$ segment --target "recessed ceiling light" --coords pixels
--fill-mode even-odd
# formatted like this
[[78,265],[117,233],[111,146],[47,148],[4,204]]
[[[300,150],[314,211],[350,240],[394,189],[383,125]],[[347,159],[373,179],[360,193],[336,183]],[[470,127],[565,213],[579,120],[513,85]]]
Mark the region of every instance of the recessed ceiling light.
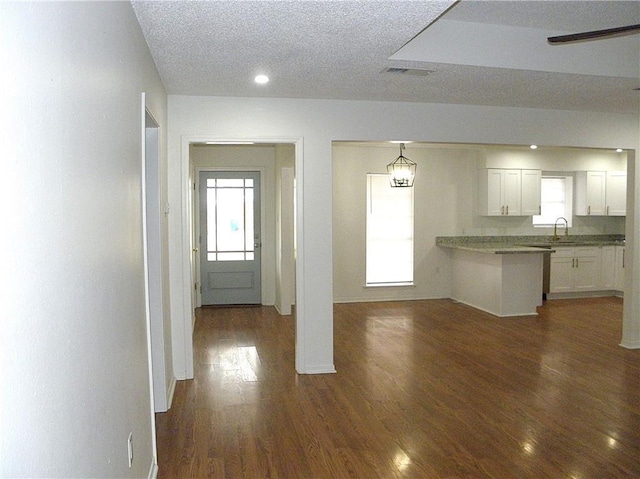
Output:
[[619,148],[618,149],[617,147],[616,152],[621,153],[623,152],[623,149]]
[[534,150],[538,148],[537,145],[530,145],[530,149]]
[[255,82],[259,84],[265,84],[269,82],[269,77],[263,74],[259,74],[261,75],[257,75],[254,79]]

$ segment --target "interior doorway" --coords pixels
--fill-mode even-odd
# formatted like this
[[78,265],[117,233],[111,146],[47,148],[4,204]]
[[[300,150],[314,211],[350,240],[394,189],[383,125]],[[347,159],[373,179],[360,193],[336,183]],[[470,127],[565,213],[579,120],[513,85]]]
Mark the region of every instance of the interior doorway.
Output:
[[164,348],[163,280],[162,273],[162,242],[161,219],[160,167],[159,154],[159,126],[150,113],[145,111],[144,187],[145,241],[146,245],[145,254],[147,289],[147,303],[149,319],[151,350],[152,378],[154,398],[154,407],[156,412],[167,410],[167,394],[166,369]]
[[[295,302],[295,197],[295,144],[265,143],[241,144],[234,145],[199,142],[189,146],[190,172],[194,188],[194,196],[192,200],[192,241],[194,256],[192,261],[195,307],[211,304],[259,304],[276,307],[280,314],[289,315]],[[211,266],[207,257],[220,254],[209,251],[205,242],[208,235],[203,229],[203,210],[207,194],[215,194],[213,190],[207,193],[206,182],[215,179],[243,181],[242,189],[238,185],[234,191],[217,192],[240,197],[241,190],[247,193],[245,180],[253,180],[253,184],[260,187],[254,189],[254,216],[255,224],[251,244],[248,237],[243,238],[249,250],[243,250],[226,247],[230,251],[222,251],[224,257],[232,259],[228,254],[244,256],[244,262],[220,261]],[[224,218],[225,227],[237,228],[237,239],[240,239],[240,216],[235,214],[236,218]],[[256,286],[258,291],[254,299],[243,296]],[[212,295],[217,297],[212,300],[206,297],[213,277],[213,287]],[[205,269],[214,266],[213,276]],[[223,200],[226,205],[230,204],[230,197]],[[240,268],[239,274],[228,269]],[[251,272],[252,262],[256,269]],[[228,298],[218,298],[228,294]]]
[[[272,231],[265,236],[265,230],[262,235],[262,300],[265,305],[268,299],[285,315],[282,305],[289,300],[289,311],[295,311],[296,332],[296,370],[307,371],[302,363],[304,346],[305,311],[299,292],[304,290],[304,268],[295,258],[303,254],[304,242],[303,223],[300,218],[304,196],[301,186],[304,162],[303,139],[298,137],[261,139],[249,138],[213,138],[199,135],[195,136],[182,136],[180,145],[181,157],[180,165],[182,208],[179,214],[181,237],[180,241],[181,261],[175,268],[179,286],[176,290],[176,301],[172,303],[172,317],[177,318],[172,324],[173,367],[176,379],[189,379],[194,377],[193,345],[193,332],[196,308],[201,304],[198,291],[199,273],[199,250],[197,246],[197,210],[196,194],[197,169],[202,167],[194,156],[194,150],[206,146],[218,148],[248,146],[269,146],[274,150],[275,158],[270,161],[273,173],[269,177],[263,176],[263,192],[270,187],[275,195],[285,175],[276,174],[276,170],[288,171],[291,184],[287,184],[287,194],[291,193],[288,222],[282,222],[291,226],[285,233],[286,240],[279,244],[280,238],[276,238],[277,211],[274,200],[274,213],[262,214],[263,224],[269,223],[264,219],[274,218]],[[255,159],[250,155],[241,160],[249,163],[251,167],[243,167],[238,159],[226,158],[218,152],[208,159],[213,162],[206,168],[229,171],[236,170],[247,170],[262,171],[260,167],[255,167]],[[279,265],[285,263],[284,258],[275,258],[278,250],[290,258],[284,272]],[[289,280],[288,295],[279,290],[285,283],[285,279]],[[263,280],[270,274],[274,275],[267,281]],[[285,246],[286,241],[291,245],[287,250]],[[270,296],[264,295],[267,288]],[[285,226],[279,226],[278,231],[282,230]],[[265,201],[260,208],[265,209]],[[295,310],[291,307],[295,302]],[[176,309],[174,317],[173,305]]]

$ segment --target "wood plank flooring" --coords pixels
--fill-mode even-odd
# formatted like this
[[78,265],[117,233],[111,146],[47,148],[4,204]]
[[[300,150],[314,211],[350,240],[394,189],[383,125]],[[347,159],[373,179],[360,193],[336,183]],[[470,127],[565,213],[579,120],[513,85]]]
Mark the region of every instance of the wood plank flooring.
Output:
[[599,479],[640,477],[640,351],[620,348],[622,300],[615,298],[547,301],[536,317],[501,319],[449,300],[348,304],[335,305],[335,374],[300,376],[294,370],[294,318],[280,316],[270,307],[206,309],[198,310],[195,337],[195,379],[178,383],[171,411],[157,415],[160,479],[199,478],[499,478],[546,478]]

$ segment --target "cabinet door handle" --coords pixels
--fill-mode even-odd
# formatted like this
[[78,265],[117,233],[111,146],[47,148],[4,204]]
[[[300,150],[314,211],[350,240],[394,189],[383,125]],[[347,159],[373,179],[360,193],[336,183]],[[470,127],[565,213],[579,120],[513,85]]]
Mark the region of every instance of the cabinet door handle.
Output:
[[509,207],[507,204],[506,209],[506,215],[510,214],[509,213]]
[[576,258],[576,268],[579,268],[579,260],[580,259]]
[[575,268],[575,258],[572,258],[572,268]]
[[590,211],[591,207],[589,206],[588,205],[587,211],[587,215],[590,215]]
[[501,206],[501,215],[504,215],[504,206],[505,205]]
[[539,205],[538,210],[538,215],[541,215],[541,205]]

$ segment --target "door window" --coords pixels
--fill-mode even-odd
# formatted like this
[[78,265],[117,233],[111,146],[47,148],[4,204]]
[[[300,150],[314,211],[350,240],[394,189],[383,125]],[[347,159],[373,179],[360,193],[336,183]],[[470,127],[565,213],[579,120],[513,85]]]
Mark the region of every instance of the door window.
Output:
[[206,244],[208,261],[237,261],[254,260],[254,180],[246,178],[235,178],[231,179],[219,178],[207,178],[206,183],[207,221],[207,231]]

